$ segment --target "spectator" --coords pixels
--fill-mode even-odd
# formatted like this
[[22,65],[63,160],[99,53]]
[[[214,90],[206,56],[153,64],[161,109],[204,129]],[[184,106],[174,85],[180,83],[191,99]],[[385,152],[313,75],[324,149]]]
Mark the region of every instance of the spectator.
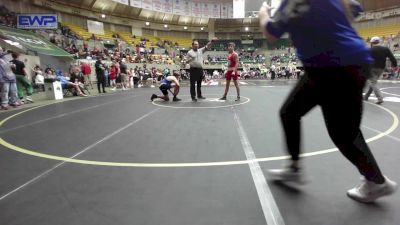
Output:
[[81,70],[84,76],[85,81],[85,85],[90,85],[91,89],[93,89],[91,78],[91,68],[89,64],[85,62],[81,65]]
[[35,76],[34,80],[34,84],[35,84],[37,88],[39,88],[43,91],[45,91],[44,81],[44,77],[41,71],[38,71]]
[[125,59],[122,59],[120,62],[120,74],[121,80],[122,90],[125,90],[128,86],[129,79],[128,76],[128,71],[127,71],[128,69],[126,64],[125,63]]
[[95,64],[96,76],[97,80],[97,84],[98,92],[101,93],[100,85],[102,87],[103,93],[106,93],[105,89],[106,83],[105,71],[105,67],[101,61],[100,57],[98,57],[96,62]]
[[15,69],[15,65],[9,63],[5,58],[6,54],[8,53],[4,53],[2,47],[0,47],[0,69],[1,103],[1,109],[7,110],[9,107],[9,105],[16,107],[20,105],[18,101],[17,92],[16,77],[12,70],[13,69]]
[[83,93],[78,83],[75,83],[71,82],[65,78],[61,71],[62,70],[57,69],[56,72],[56,77],[61,83],[62,88],[64,89],[73,88],[77,95],[78,95],[82,97],[86,97],[87,95]]
[[71,74],[70,75],[70,82],[75,83],[83,84],[85,83],[85,79],[83,74],[80,70],[79,67],[74,67],[72,70]]
[[[28,74],[26,70],[25,65],[22,61],[18,60],[19,54],[14,52],[12,55],[13,60],[9,61],[15,65],[13,69],[14,74],[16,75],[17,83],[18,96],[22,102],[33,102],[32,96],[33,92],[33,87],[31,81],[27,78]],[[26,89],[27,93],[27,95],[25,99],[23,99],[25,94],[24,92],[24,88]]]

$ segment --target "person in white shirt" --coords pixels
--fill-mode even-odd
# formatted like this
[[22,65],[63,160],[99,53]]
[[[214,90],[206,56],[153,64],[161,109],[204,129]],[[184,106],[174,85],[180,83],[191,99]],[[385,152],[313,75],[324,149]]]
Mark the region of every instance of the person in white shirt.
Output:
[[35,84],[38,85],[44,85],[44,76],[43,76],[41,71],[37,71],[37,75],[35,77]]
[[213,73],[213,77],[211,78],[216,79],[219,77],[219,72],[216,70],[214,70]]
[[199,48],[199,44],[196,40],[192,42],[192,49],[188,52],[186,57],[186,61],[190,66],[190,92],[192,100],[193,101],[197,101],[196,97],[195,88],[196,82],[197,84],[197,97],[200,99],[205,99],[201,92],[201,85],[203,74],[203,55],[205,51],[211,49],[213,40],[217,40],[217,38],[213,38],[211,42],[210,40],[205,47],[201,48]]

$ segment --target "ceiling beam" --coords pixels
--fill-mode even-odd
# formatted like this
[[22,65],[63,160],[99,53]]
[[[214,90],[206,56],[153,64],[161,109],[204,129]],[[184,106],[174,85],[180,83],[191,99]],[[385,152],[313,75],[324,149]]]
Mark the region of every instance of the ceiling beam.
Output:
[[143,9],[141,8],[139,8],[139,10],[137,14],[136,15],[137,18],[139,18],[141,13]]
[[89,6],[89,9],[93,9],[93,7],[97,1],[98,0],[92,0],[92,1]]

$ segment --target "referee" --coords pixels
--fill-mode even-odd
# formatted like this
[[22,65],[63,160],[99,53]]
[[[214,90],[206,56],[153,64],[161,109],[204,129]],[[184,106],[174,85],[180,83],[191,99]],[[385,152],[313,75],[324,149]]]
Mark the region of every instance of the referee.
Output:
[[204,54],[206,50],[210,50],[212,45],[212,41],[216,39],[217,38],[213,38],[211,42],[210,40],[205,47],[199,49],[199,44],[197,40],[192,41],[192,48],[188,53],[186,57],[186,61],[190,66],[190,92],[192,100],[193,101],[197,101],[196,96],[195,89],[195,85],[197,82],[197,98],[201,99],[205,99],[201,92],[201,85],[203,74],[203,54]]

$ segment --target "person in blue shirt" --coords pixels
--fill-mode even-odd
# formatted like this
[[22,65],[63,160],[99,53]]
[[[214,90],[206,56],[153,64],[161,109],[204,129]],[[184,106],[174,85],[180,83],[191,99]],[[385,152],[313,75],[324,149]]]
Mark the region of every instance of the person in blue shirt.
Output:
[[82,97],[87,97],[87,95],[83,93],[83,92],[80,87],[78,83],[73,83],[66,79],[62,73],[63,72],[59,69],[57,69],[56,72],[56,77],[60,82],[63,89],[72,88],[76,91],[77,95],[81,96]]
[[174,76],[168,76],[164,78],[160,81],[160,85],[159,88],[160,90],[163,94],[163,96],[158,96],[155,94],[154,93],[151,97],[151,101],[152,101],[157,98],[163,99],[165,101],[169,101],[169,97],[168,90],[169,92],[172,87],[174,88],[173,96],[173,100],[174,102],[181,101],[177,96],[179,92],[180,88],[179,80],[180,74],[177,72],[176,72],[172,75]]
[[349,190],[346,195],[360,202],[371,202],[380,197],[391,194],[396,190],[397,184],[383,175],[363,136],[360,127],[362,115],[362,92],[366,81],[370,76],[370,66],[373,60],[370,52],[351,24],[352,19],[362,11],[360,4],[353,0],[283,0],[272,19],[270,16],[271,8],[266,2],[262,6],[259,13],[260,25],[267,40],[271,42],[279,38],[285,33],[289,33],[290,37],[305,68],[305,74],[293,89],[280,110],[280,115],[286,139],[287,148],[292,160],[287,168],[270,170],[269,173],[272,178],[287,181],[304,182],[304,175],[300,165],[301,118],[317,105],[321,107],[329,135],[342,154],[357,168],[364,178],[359,186]]

